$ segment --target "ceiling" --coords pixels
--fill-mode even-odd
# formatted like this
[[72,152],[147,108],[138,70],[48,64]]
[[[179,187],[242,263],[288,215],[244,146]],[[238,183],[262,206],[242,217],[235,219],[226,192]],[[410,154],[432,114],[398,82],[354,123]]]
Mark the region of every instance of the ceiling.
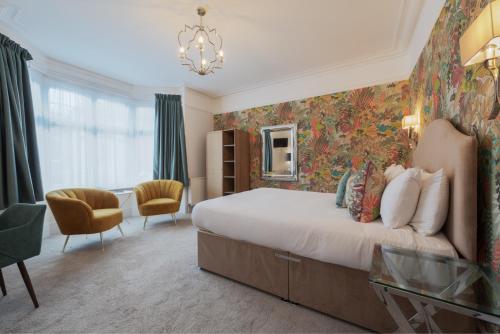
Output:
[[[425,0],[255,0],[249,1],[235,0],[36,0],[0,0],[0,7],[9,8],[9,15],[0,15],[2,23],[14,29],[33,46],[51,58],[135,85],[144,86],[189,86],[214,96],[222,96],[272,82],[327,68],[356,65],[356,63],[404,52],[408,48]],[[204,21],[217,29],[224,39],[225,67],[212,75],[201,77],[181,66],[177,57],[177,33],[184,25],[198,22],[195,10],[200,3],[209,9]]]

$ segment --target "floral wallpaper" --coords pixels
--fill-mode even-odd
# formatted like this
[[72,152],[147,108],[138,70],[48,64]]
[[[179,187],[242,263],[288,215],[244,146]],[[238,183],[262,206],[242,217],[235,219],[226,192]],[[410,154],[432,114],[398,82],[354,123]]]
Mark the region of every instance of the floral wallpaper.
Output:
[[425,124],[437,118],[444,118],[449,120],[464,133],[477,132],[479,146],[478,157],[478,194],[479,198],[478,209],[478,240],[480,261],[490,262],[496,271],[500,273],[500,167],[498,163],[500,158],[500,119],[487,120],[491,113],[494,97],[493,82],[488,72],[480,65],[465,68],[461,65],[459,39],[468,26],[477,16],[488,2],[487,0],[447,0],[428,41],[409,79],[410,91],[410,110],[420,112]]
[[[250,133],[251,180],[251,189],[264,186],[325,192],[335,192],[339,181],[345,171],[348,164],[352,163],[354,168],[359,168],[365,157],[369,157],[378,167],[382,168],[392,163],[407,163],[409,156],[409,142],[405,131],[401,130],[401,120],[404,112],[408,113],[409,95],[408,81],[394,83],[327,95],[218,115],[214,119],[216,130],[232,128],[240,128]],[[260,127],[265,126],[283,124],[296,123],[298,127],[298,160],[299,178],[298,182],[274,182],[261,179],[261,148]]]

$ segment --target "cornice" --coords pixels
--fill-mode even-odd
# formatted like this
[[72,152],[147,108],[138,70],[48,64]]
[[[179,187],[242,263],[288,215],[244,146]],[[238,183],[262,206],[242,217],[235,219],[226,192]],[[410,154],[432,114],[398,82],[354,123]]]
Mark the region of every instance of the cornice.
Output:
[[[325,66],[294,74],[274,80],[266,81],[220,94],[218,101],[218,113],[235,111],[253,107],[294,100],[365,87],[408,79],[429,37],[435,23],[444,4],[445,0],[427,0],[420,4],[414,1],[408,0],[402,4],[399,20],[401,23],[408,22],[407,17],[411,11],[420,10],[420,15],[410,26],[404,25],[404,29],[399,25],[400,32],[395,35],[394,47],[383,55],[352,60],[343,64],[331,66]],[[313,85],[317,82],[323,82],[324,84],[311,89],[309,85],[297,83],[302,80]],[[363,79],[345,77],[345,73],[353,72]],[[276,91],[276,96],[272,98],[263,91]],[[387,74],[377,69],[382,67],[387,68]],[[343,83],[339,85],[337,77],[342,77]],[[394,66],[388,66],[391,62]],[[325,77],[330,79],[325,81]]]
[[357,68],[361,66],[370,65],[376,65],[384,61],[396,60],[407,56],[408,52],[406,51],[395,51],[383,55],[354,59],[342,64],[330,65],[315,68],[281,77],[278,79],[264,81],[251,85],[226,91],[216,96],[220,98],[257,89],[268,87],[288,82],[288,81],[299,80],[308,77],[338,71],[344,71]]
[[224,96],[218,99],[217,113],[224,113],[262,106],[329,94],[383,84],[405,80],[409,78],[408,63],[409,57],[407,51],[389,56],[376,59],[371,59],[364,62],[357,62],[355,66],[350,66],[337,67],[309,73],[287,80],[276,82]]

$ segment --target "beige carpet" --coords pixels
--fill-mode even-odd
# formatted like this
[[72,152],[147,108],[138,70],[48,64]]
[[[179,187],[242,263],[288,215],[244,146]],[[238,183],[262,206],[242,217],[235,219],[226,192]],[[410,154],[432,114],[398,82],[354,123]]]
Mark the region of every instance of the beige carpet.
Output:
[[144,333],[161,332],[222,332],[226,333],[243,332],[361,332],[362,330],[352,325],[305,308],[285,302],[275,297],[216,275],[198,269],[196,262],[196,231],[188,219],[179,220],[177,227],[167,217],[154,217],[151,221],[146,231],[142,232],[142,219],[134,218],[122,224],[126,237],[122,239],[117,230],[104,233],[105,249],[101,250],[98,235],[72,237],[65,254],[60,253],[64,239],[61,235],[45,239],[41,256],[28,260],[26,264],[40,302],[40,309],[34,309],[15,265],[3,269],[8,291],[7,297],[0,297],[0,332],[43,332],[47,333],[68,332],[140,332]]

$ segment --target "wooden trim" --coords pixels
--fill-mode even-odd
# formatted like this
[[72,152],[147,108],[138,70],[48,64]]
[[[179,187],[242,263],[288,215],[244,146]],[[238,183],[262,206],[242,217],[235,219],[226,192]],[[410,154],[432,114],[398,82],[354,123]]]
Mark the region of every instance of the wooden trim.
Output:
[[235,191],[238,192],[246,191],[250,189],[250,169],[249,162],[250,158],[249,149],[249,133],[239,130],[235,130],[235,177],[236,175]]

